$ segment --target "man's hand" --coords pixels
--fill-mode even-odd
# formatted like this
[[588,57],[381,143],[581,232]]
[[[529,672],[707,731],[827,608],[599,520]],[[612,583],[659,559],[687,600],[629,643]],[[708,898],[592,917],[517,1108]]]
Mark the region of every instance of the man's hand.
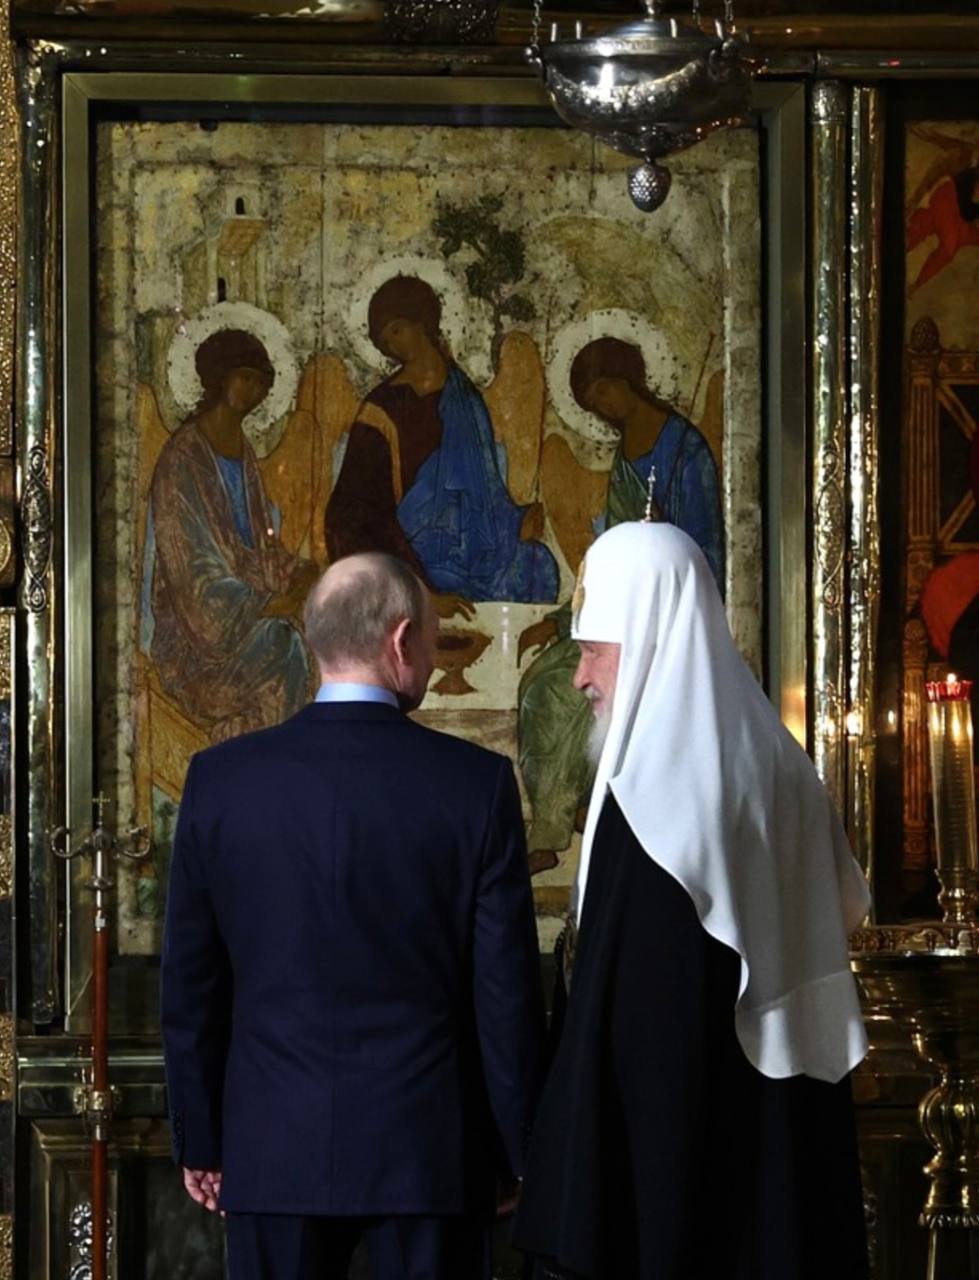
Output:
[[518,1206],[522,1180],[518,1179],[498,1188],[497,1196],[496,1219],[503,1219],[512,1215]]
[[528,857],[529,870],[531,877],[555,868],[559,862],[557,851],[549,849],[536,849],[530,851]]
[[219,1201],[221,1188],[222,1174],[220,1170],[215,1171],[199,1170],[184,1168],[183,1173],[184,1186],[189,1196],[198,1204],[211,1212],[219,1212]]

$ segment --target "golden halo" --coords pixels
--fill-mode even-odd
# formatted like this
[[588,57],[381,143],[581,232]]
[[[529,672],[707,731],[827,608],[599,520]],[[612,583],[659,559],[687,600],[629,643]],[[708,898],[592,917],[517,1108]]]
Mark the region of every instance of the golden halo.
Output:
[[374,293],[389,280],[398,276],[413,276],[427,283],[439,297],[442,309],[441,326],[457,358],[476,382],[481,383],[491,378],[490,351],[492,327],[483,315],[485,304],[469,297],[459,281],[442,261],[419,254],[408,253],[384,258],[359,276],[347,310],[350,344],[365,366],[387,374],[395,365],[374,346],[368,332],[368,309]]
[[299,366],[288,330],[277,317],[248,303],[238,301],[217,303],[205,308],[191,319],[180,323],[172,339],[167,358],[168,381],[175,401],[183,414],[189,414],[200,401],[203,389],[195,364],[196,353],[201,344],[215,333],[228,329],[239,329],[252,335],[263,344],[275,371],[275,380],[267,397],[244,421],[242,430],[259,456],[267,456],[276,445],[281,434],[280,423],[293,405],[299,381]]
[[685,405],[690,397],[681,384],[686,372],[665,333],[638,314],[618,308],[593,311],[563,327],[551,341],[548,359],[547,377],[549,397],[556,411],[565,424],[584,439],[608,445],[618,440],[618,433],[600,418],[579,405],[571,390],[570,381],[571,366],[578,353],[590,342],[600,338],[611,337],[636,345],[643,353],[648,380],[662,398],[673,405]]

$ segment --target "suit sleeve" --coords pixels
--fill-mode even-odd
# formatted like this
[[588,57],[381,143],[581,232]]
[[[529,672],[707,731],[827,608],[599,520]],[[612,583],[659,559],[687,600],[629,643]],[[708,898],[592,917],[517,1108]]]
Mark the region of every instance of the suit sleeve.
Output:
[[523,822],[517,786],[510,763],[502,763],[489,819],[476,901],[474,940],[474,1001],[481,1055],[490,1105],[514,1175],[522,1175],[525,1147],[543,1064],[544,1018],[538,945]]
[[171,864],[161,971],[161,1014],[174,1162],[189,1168],[216,1170],[221,1169],[221,1119],[223,1084],[231,1018],[232,984],[230,963],[217,923],[207,883],[199,833],[199,816],[195,797],[198,767],[195,759],[189,769],[181,802]]

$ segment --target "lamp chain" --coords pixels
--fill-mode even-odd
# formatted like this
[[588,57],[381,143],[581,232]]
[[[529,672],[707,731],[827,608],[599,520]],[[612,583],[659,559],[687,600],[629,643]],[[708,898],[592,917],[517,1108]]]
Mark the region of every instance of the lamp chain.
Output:
[[532,25],[532,47],[538,49],[540,45],[540,39],[542,12],[542,0],[534,0],[533,4]]

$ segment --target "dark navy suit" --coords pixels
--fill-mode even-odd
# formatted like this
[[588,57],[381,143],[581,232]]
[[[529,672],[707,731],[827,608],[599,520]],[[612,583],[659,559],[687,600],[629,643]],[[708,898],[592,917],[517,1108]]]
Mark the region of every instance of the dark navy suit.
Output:
[[501,1163],[519,1175],[540,1065],[542,1019],[536,934],[519,801],[512,768],[504,757],[420,726],[392,707],[368,703],[312,704],[283,725],[218,745],[194,757],[188,773],[174,847],[163,956],[162,1017],[175,1160],[186,1167],[223,1170],[221,1207],[232,1215],[282,1215],[361,1223],[383,1219],[486,1214]]

